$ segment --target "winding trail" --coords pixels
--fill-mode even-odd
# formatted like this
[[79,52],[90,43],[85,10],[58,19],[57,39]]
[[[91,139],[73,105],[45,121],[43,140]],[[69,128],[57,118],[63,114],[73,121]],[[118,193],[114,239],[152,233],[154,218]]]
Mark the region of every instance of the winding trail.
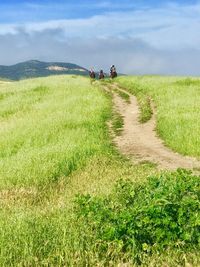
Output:
[[[165,146],[160,138],[156,134],[155,127],[156,129],[156,121],[155,110],[152,117],[147,123],[141,124],[138,119],[139,115],[139,108],[136,97],[130,94],[126,91],[118,87],[117,87],[116,83],[109,88],[105,86],[104,90],[112,92],[114,105],[115,109],[123,116],[124,121],[124,125],[122,133],[120,136],[114,136],[114,142],[122,154],[126,155],[134,163],[147,161],[155,163],[159,169],[165,169],[174,170],[178,168],[182,168],[189,169],[200,172],[200,161],[194,158],[186,157],[174,152]],[[127,103],[113,90],[116,89],[129,95],[130,99],[130,103]]]

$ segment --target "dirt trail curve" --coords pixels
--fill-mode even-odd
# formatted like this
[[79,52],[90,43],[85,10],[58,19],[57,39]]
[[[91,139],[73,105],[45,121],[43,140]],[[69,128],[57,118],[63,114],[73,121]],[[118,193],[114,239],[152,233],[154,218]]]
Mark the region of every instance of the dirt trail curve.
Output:
[[[156,124],[155,111],[150,121],[146,123],[142,124],[138,122],[139,113],[139,109],[136,97],[123,90],[116,85],[112,85],[112,88],[109,89],[106,87],[103,88],[108,91],[112,91],[114,105],[117,111],[123,116],[124,120],[124,125],[123,130],[121,135],[114,138],[114,142],[121,152],[123,154],[129,157],[134,163],[139,162],[145,161],[149,161],[157,164],[160,169],[168,169],[173,170],[179,168],[192,169],[200,171],[200,161],[194,158],[189,157],[185,157],[179,154],[174,152],[165,146],[160,138],[156,134],[155,130]],[[127,103],[111,89],[117,89],[124,92],[130,96],[130,104]]]

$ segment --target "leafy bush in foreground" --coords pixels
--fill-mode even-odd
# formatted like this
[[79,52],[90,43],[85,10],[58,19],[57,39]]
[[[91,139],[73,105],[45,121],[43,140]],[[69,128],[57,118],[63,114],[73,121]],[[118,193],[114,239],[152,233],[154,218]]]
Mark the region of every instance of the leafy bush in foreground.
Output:
[[198,249],[200,245],[200,179],[189,172],[180,169],[173,173],[168,173],[164,174],[159,177],[150,177],[145,184],[136,185],[129,181],[120,180],[117,184],[114,193],[106,197],[102,198],[98,197],[92,197],[89,195],[83,196],[79,196],[76,201],[76,210],[78,218],[84,226],[87,225],[88,233],[85,232],[86,236],[93,234],[93,242],[98,251],[100,257],[111,256],[112,252],[107,252],[113,250],[114,254],[128,254],[136,263],[141,263],[143,256],[151,255],[155,252],[161,253],[168,248],[184,251],[189,251],[193,249]]

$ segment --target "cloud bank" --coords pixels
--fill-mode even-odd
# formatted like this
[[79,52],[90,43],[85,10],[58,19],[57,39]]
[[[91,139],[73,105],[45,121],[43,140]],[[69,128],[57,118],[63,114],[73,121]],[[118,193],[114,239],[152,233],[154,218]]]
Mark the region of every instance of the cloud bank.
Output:
[[199,75],[200,71],[200,35],[198,34],[200,26],[200,4],[187,5],[169,4],[162,7],[156,8],[151,8],[145,7],[140,9],[118,12],[109,12],[87,18],[54,20],[50,20],[41,22],[27,23],[0,24],[0,64],[12,64],[21,61],[31,59],[36,59],[50,61],[56,61],[73,62],[89,68],[93,66],[97,69],[103,68],[107,70],[111,64],[116,64],[120,72],[130,74],[162,74],[185,75]]

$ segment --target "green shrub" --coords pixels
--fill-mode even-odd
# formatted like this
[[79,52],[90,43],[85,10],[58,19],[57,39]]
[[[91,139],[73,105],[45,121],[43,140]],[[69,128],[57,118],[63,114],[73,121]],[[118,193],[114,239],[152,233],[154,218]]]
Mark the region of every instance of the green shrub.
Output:
[[120,180],[117,184],[113,193],[106,197],[92,197],[89,195],[83,196],[78,196],[76,200],[76,211],[78,218],[84,226],[87,225],[88,232],[92,232],[94,237],[93,243],[98,249],[99,255],[111,255],[112,253],[106,253],[111,249],[110,246],[120,254],[127,254],[132,258],[134,262],[141,263],[143,258],[154,253],[161,253],[168,249],[180,249],[185,252],[191,249],[198,249],[200,244],[200,180],[198,176],[193,176],[190,172],[179,169],[174,173],[167,173],[160,176],[150,177],[145,184],[136,185],[129,181]]

